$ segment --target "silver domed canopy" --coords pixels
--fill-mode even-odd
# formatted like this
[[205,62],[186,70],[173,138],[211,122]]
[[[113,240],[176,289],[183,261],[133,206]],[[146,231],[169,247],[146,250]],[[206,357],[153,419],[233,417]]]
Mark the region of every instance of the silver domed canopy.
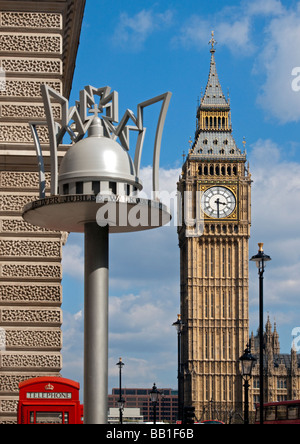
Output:
[[[119,123],[118,93],[109,87],[96,88],[90,85],[85,87],[80,93],[80,99],[75,106],[69,107],[69,101],[48,85],[42,85],[41,89],[49,133],[49,139],[51,171],[50,190],[52,196],[74,194],[97,194],[111,190],[115,194],[126,195],[134,195],[143,188],[139,176],[143,148],[146,131],[144,124],[144,109],[161,102],[161,107],[156,130],[153,155],[152,184],[153,198],[159,202],[159,162],[162,136],[166,116],[172,94],[168,92],[154,98],[138,104],[136,115],[129,108],[125,112],[123,117]],[[37,128],[46,122],[31,122],[30,125],[38,158],[40,185],[40,199],[46,198],[46,176],[42,148]],[[66,148],[64,137],[67,132],[74,144],[67,151],[66,158],[62,160],[61,168],[59,173],[59,146]],[[133,132],[137,133],[134,161],[128,153],[130,149],[130,136]],[[54,103],[61,105],[62,111],[61,120],[56,122],[53,110]],[[91,182],[85,182],[88,175]],[[88,131],[89,137],[84,139]],[[97,143],[90,140],[97,139]],[[116,176],[111,180],[112,175]]]
[[113,181],[115,192],[118,186],[118,194],[128,194],[143,188],[142,184],[137,176],[133,162],[127,150],[114,140],[104,136],[104,130],[101,118],[95,118],[93,124],[90,128],[88,137],[74,144],[68,151],[62,160],[58,178],[59,194],[78,194],[78,184],[76,193],[76,184],[80,183],[82,191],[81,194],[90,193],[93,187],[93,183],[98,183],[97,192],[110,190],[109,183]]

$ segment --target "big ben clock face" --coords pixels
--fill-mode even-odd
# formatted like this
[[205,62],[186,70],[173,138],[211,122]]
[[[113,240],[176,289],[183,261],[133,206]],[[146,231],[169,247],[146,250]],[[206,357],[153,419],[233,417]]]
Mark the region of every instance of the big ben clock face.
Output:
[[219,219],[228,217],[232,214],[236,207],[236,199],[233,193],[227,188],[219,186],[215,186],[206,190],[203,195],[201,204],[203,210],[206,215],[210,217]]

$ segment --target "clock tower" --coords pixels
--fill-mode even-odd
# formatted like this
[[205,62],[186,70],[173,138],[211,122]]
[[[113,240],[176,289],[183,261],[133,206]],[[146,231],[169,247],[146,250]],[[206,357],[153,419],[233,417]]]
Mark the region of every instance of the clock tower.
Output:
[[178,228],[181,268],[181,312],[184,328],[182,333],[181,376],[181,398],[186,406],[194,406],[197,420],[217,418],[227,421],[230,415],[242,411],[242,383],[239,367],[239,358],[243,353],[249,338],[248,289],[248,262],[249,258],[248,245],[250,235],[251,213],[251,177],[246,162],[246,154],[238,148],[232,134],[230,102],[223,94],[216,67],[215,56],[215,41],[212,33],[210,71],[207,86],[197,111],[197,127],[194,142],[185,161],[178,187],[182,201],[182,208],[197,221],[193,227],[189,217],[184,217],[182,225]]

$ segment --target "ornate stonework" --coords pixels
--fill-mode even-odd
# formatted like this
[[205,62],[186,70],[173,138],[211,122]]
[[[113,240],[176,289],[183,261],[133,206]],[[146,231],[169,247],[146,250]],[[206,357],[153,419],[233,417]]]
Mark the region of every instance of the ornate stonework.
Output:
[[37,241],[29,240],[9,239],[7,240],[0,240],[0,257],[36,257],[55,258],[55,259],[61,255],[61,242],[57,241],[47,241],[41,240]]
[[61,61],[56,59],[52,60],[41,60],[21,58],[14,58],[10,57],[8,58],[1,58],[0,62],[2,69],[7,73],[30,73],[48,74],[50,73],[60,75],[62,74],[62,65]]
[[61,51],[62,43],[61,36],[52,35],[25,35],[22,33],[10,33],[2,32],[0,36],[0,46],[3,53],[8,53],[12,54],[17,53],[26,53],[26,52],[38,54],[47,54],[47,53],[60,55]]
[[9,28],[30,29],[44,29],[49,30],[53,29],[62,30],[63,25],[62,20],[62,14],[45,13],[25,12],[0,12],[0,26],[3,28]]
[[[280,354],[280,347],[279,336],[275,322],[274,327],[274,331],[272,331],[272,327],[269,317],[265,327],[264,338],[264,372],[265,402],[272,402],[290,400],[296,400],[300,399],[300,357],[297,353],[295,348],[293,347],[290,354]],[[260,393],[260,385],[259,338],[259,333],[255,337],[252,331],[250,340],[251,348],[251,353],[255,355],[257,361],[253,370],[250,388],[250,409],[253,413],[252,416],[254,421],[255,404],[259,403]]]
[[22,80],[8,77],[6,81],[6,91],[0,91],[0,97],[4,99],[5,98],[16,98],[20,99],[25,98],[33,98],[33,100],[41,99],[41,85],[46,83],[54,89],[61,92],[62,86],[60,82],[47,79],[39,80],[32,79],[28,80]]
[[[41,375],[58,376],[62,366],[61,350],[62,344],[62,314],[61,310],[62,294],[61,284],[62,274],[61,266],[62,246],[66,239],[65,234],[34,227],[22,220],[22,209],[27,203],[38,198],[38,177],[37,160],[30,128],[27,122],[45,120],[45,115],[41,95],[41,84],[46,84],[68,97],[71,86],[84,8],[86,0],[18,1],[0,0],[0,70],[5,73],[5,83],[1,82],[0,95],[0,316],[0,331],[5,338],[5,344],[0,343],[0,424],[10,424],[15,423],[19,382]],[[48,132],[46,127],[39,127],[38,132],[46,154],[48,149]],[[55,118],[59,119],[61,115],[60,105],[55,105],[54,110]],[[49,174],[46,179],[49,186]]]
[[[28,118],[38,120],[45,120],[44,106],[39,105],[35,105],[21,104],[15,105],[7,104],[0,107],[0,116],[3,120],[17,117],[21,119],[25,119],[28,120]],[[54,106],[53,111],[55,119],[59,120],[61,117],[61,111],[59,106]]]
[[27,305],[32,304],[42,305],[46,303],[50,305],[51,304],[59,306],[61,302],[61,288],[60,284],[49,285],[49,283],[46,285],[35,282],[34,284],[26,284],[22,283],[19,285],[12,283],[5,283],[0,282],[0,304],[7,305],[14,303]]

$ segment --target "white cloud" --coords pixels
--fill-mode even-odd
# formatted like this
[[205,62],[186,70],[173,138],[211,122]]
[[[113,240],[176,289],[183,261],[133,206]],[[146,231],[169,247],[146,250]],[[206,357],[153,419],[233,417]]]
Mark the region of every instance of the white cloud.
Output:
[[[178,302],[177,297],[177,288],[173,288],[172,283],[166,289],[166,285],[160,288],[153,278],[152,283],[148,281],[148,288],[142,290],[137,294],[125,294],[119,297],[110,297],[110,356],[115,356],[112,360],[112,370],[118,356],[122,356],[126,369],[126,383],[135,386],[149,386],[155,381],[162,386],[176,386],[176,333],[172,325],[176,318]],[[116,384],[116,373],[112,372],[110,376],[112,385]]]
[[[293,326],[297,325],[300,307],[300,234],[299,230],[300,222],[300,179],[299,175],[300,163],[283,160],[283,150],[271,140],[263,140],[259,139],[253,147],[249,157],[253,181],[252,190],[252,224],[250,244],[250,255],[256,254],[257,242],[265,242],[265,252],[270,255],[273,260],[268,264],[265,274],[265,287],[264,292],[265,312],[269,311],[271,319],[275,317],[285,352],[289,351],[290,341],[290,332]],[[258,323],[258,280],[256,267],[250,263],[250,276],[249,287],[250,299],[249,303],[250,311],[251,329],[256,330]]]
[[62,350],[63,360],[63,368],[62,373],[65,377],[76,380],[82,384],[83,372],[83,321],[82,310],[75,314],[64,311],[62,328],[63,334],[63,346]]
[[292,85],[294,78],[291,73],[295,67],[299,66],[300,54],[300,10],[288,11],[279,17],[273,18],[266,29],[266,40],[263,45],[259,60],[259,72],[264,73],[265,77],[265,82],[258,97],[258,103],[266,112],[270,116],[274,116],[282,123],[292,122],[300,120],[300,93],[293,90]]
[[252,198],[253,222],[256,232],[261,232],[269,240],[273,242],[279,239],[291,239],[299,237],[300,215],[300,205],[296,204],[300,201],[300,181],[299,170],[300,166],[297,162],[285,161],[281,158],[282,153],[279,147],[273,142],[269,140],[258,140],[252,149],[250,160],[254,180]]
[[176,46],[178,45],[186,47],[196,47],[200,48],[207,44],[209,36],[212,30],[210,26],[208,21],[197,15],[192,15],[189,19],[185,21],[180,30],[179,34],[173,38],[173,45]]
[[114,43],[130,50],[138,51],[141,50],[145,42],[154,31],[160,30],[171,25],[173,18],[173,13],[170,9],[162,13],[155,13],[152,9],[144,9],[133,16],[129,16],[127,12],[120,13],[119,23],[114,34],[113,39]]
[[249,2],[247,0],[244,4],[244,6],[248,14],[251,16],[259,15],[268,16],[280,15],[280,14],[284,13],[285,9],[282,4],[280,0],[263,0],[265,1],[258,0],[257,0]]
[[244,19],[233,21],[229,21],[221,23],[217,26],[216,30],[219,40],[229,48],[233,52],[241,54],[241,50],[247,52],[243,53],[249,55],[253,52],[253,46],[251,42],[250,33],[250,22],[247,17],[242,18]]
[[254,48],[251,42],[250,34],[251,28],[251,23],[248,16],[242,13],[240,6],[230,8],[224,7],[219,13],[205,19],[199,15],[193,15],[186,20],[181,27],[179,34],[173,38],[173,46],[182,46],[188,48],[196,48],[201,49],[208,46],[208,41],[213,29],[215,32],[215,39],[234,53],[239,52],[239,56],[252,54]]
[[62,258],[63,273],[64,277],[67,275],[74,278],[81,279],[83,278],[84,270],[84,257],[83,246],[77,243],[77,237],[71,235],[68,240],[67,244],[63,248],[63,260]]
[[[182,170],[181,168],[168,169],[164,168],[160,168],[159,175],[159,187],[161,191],[163,197],[167,193],[172,194],[172,195],[176,192],[177,188],[177,183]],[[148,166],[142,168],[140,172],[140,177],[142,180],[144,189],[143,190],[147,197],[151,199],[152,179],[152,166]]]

